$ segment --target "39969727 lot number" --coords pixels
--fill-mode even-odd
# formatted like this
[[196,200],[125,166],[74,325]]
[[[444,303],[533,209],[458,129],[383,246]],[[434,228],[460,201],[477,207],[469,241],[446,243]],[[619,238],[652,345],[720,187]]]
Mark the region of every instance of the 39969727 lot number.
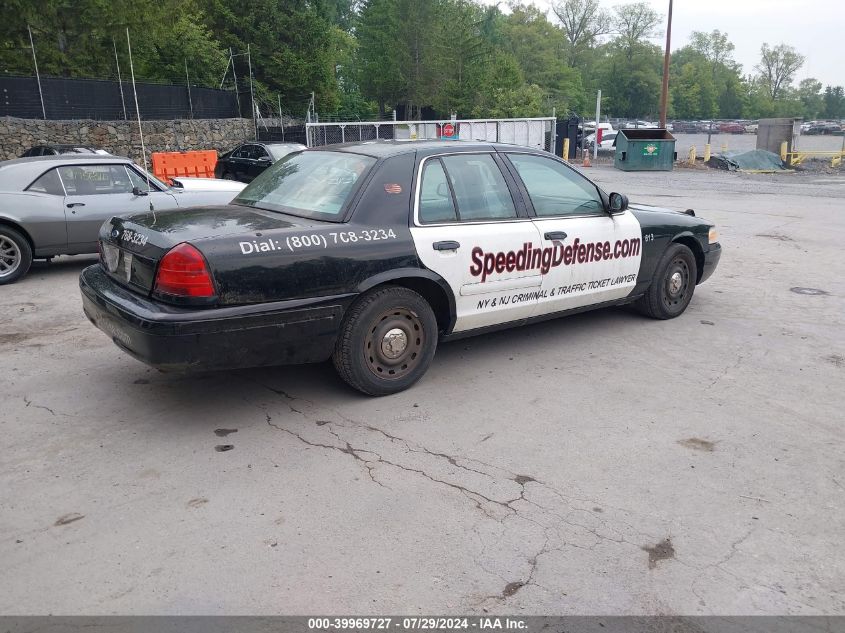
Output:
[[[463,617],[407,617],[403,618],[377,617],[356,617],[344,618],[308,618],[308,625],[309,630],[400,630],[465,630],[470,628],[469,618]],[[472,628],[476,628],[475,623]]]

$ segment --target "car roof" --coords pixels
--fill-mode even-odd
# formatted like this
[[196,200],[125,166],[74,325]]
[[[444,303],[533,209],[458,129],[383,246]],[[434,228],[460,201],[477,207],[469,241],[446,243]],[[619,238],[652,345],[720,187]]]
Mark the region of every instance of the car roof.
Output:
[[382,158],[409,153],[417,152],[425,154],[441,153],[448,150],[469,151],[490,151],[496,149],[502,151],[517,149],[524,150],[531,150],[532,148],[523,146],[474,140],[460,141],[418,140],[374,140],[361,142],[321,146],[312,148],[308,151],[335,151],[362,154],[377,158]]
[[0,162],[0,191],[21,191],[26,187],[36,178],[51,168],[66,165],[82,165],[96,163],[132,163],[129,158],[110,155],[90,154],[62,154],[64,155],[24,157]]

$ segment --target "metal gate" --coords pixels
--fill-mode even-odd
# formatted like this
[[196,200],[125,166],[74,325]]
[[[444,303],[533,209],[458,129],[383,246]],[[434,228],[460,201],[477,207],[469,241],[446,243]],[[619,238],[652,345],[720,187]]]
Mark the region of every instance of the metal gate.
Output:
[[555,144],[555,118],[551,117],[503,119],[476,119],[466,120],[452,119],[421,121],[382,121],[306,122],[306,138],[308,147],[372,140],[475,140],[513,144],[554,152]]

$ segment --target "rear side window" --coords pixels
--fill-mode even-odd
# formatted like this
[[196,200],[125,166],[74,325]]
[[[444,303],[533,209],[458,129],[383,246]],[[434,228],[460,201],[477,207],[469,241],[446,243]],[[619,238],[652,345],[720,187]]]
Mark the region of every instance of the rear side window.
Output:
[[123,193],[131,193],[133,186],[125,168],[122,164],[107,165],[62,166],[58,168],[64,185],[67,190],[68,195],[103,195]]
[[344,209],[357,187],[375,163],[375,158],[346,152],[313,151],[291,155],[273,164],[246,187],[233,202],[238,204],[305,217],[333,221],[341,221]]
[[52,169],[42,175],[27,188],[28,191],[31,191],[53,195],[64,196],[65,194],[62,184],[58,176],[56,169]]
[[420,192],[419,218],[422,223],[456,222],[458,219],[456,210],[444,169],[439,159],[434,159],[426,162],[422,177]]
[[441,158],[454,193],[457,204],[458,218],[460,222],[510,219],[517,217],[517,212],[506,182],[498,166],[490,154],[459,154]]

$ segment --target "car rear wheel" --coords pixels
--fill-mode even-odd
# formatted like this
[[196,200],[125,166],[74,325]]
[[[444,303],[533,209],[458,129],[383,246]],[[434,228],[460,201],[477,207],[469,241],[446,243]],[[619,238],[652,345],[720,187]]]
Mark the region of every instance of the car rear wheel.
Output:
[[416,292],[403,287],[386,287],[364,295],[350,308],[341,327],[333,358],[335,367],[342,379],[354,388],[368,395],[379,396],[393,394],[408,388],[423,376],[435,354],[438,337],[438,328],[435,316],[428,302]]
[[32,250],[28,241],[21,233],[10,227],[0,225],[0,285],[13,283],[25,275],[29,269],[32,261]]
[[228,180],[232,180],[232,181],[236,180],[235,175],[229,172],[224,172],[222,176],[222,178]]
[[658,265],[657,272],[651,285],[646,293],[638,302],[638,306],[644,313],[653,318],[660,319],[672,319],[683,313],[689,304],[693,295],[697,278],[697,267],[695,258],[691,250],[686,245],[674,243],[669,246]]

